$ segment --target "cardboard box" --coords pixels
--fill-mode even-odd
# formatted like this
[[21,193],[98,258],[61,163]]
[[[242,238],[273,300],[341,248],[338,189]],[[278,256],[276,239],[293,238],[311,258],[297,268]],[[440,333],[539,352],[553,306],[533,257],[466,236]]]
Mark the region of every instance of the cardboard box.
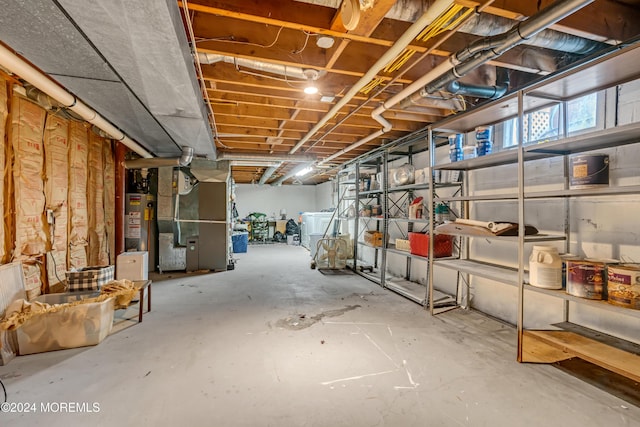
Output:
[[383,236],[381,232],[379,231],[371,230],[367,230],[364,234],[364,239],[365,243],[375,246],[380,247],[382,246],[382,240]]
[[148,251],[133,251],[131,252],[124,252],[117,256],[116,263],[116,280],[128,279],[132,281],[143,280],[148,280],[148,272],[149,268],[148,263]]
[[[416,255],[427,257],[429,249],[429,234],[411,232],[409,233],[410,249],[410,253]],[[434,255],[436,258],[441,257],[447,257],[452,255],[453,251],[453,236],[442,234],[436,234],[434,242]]]
[[111,265],[109,266],[105,266],[85,267],[79,271],[71,272],[66,272],[66,276],[69,292],[83,291],[95,291],[100,289],[104,284],[108,283],[114,279],[115,265]]
[[[113,324],[114,314],[114,298],[109,298],[101,302],[95,302],[76,305],[63,308],[59,311],[46,313],[32,317],[17,329],[18,353],[23,355],[95,345],[100,343],[110,332]],[[36,301],[51,304],[62,304],[86,298],[94,294],[84,293],[74,293],[72,294],[49,294],[38,297]]]
[[396,238],[395,241],[395,247],[398,251],[399,250],[407,252],[410,252],[410,240],[404,239],[400,239]]

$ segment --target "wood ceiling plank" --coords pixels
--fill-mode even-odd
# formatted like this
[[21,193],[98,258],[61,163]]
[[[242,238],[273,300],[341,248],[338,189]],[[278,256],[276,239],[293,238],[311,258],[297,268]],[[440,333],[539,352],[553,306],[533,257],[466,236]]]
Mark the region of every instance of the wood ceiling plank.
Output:
[[[598,41],[622,41],[630,39],[640,33],[640,8],[627,5],[611,0],[598,0],[579,10],[550,28],[570,34]],[[496,0],[491,6],[486,8],[484,12],[513,19],[521,20],[550,5],[554,0],[525,1],[517,0]],[[479,2],[457,0],[456,3],[465,3],[469,5],[479,4]]]
[[[371,44],[375,44],[388,47],[393,45],[394,40],[384,40],[361,36],[328,29],[324,27],[309,25],[293,22],[288,19],[275,19],[262,16],[239,12],[218,7],[208,6],[189,2],[189,10],[197,12],[228,17],[246,21],[298,30],[313,33],[326,35],[340,39],[347,39]],[[425,47],[416,47],[425,51]]]
[[[230,0],[224,1],[216,0],[189,0],[188,5],[189,10],[241,19],[246,19],[249,15],[254,22],[270,25],[282,21],[294,24],[320,28],[328,28],[335,15],[335,9],[317,4],[301,3],[294,0],[241,0]],[[179,0],[177,5],[182,6]]]
[[[357,28],[352,31],[348,31],[349,33],[369,37],[374,31],[394,4],[396,3],[396,0],[378,0],[367,10],[362,12],[359,21]],[[333,68],[335,64],[346,48],[349,42],[347,39],[341,39],[336,48],[332,50],[326,64],[326,68]],[[344,28],[341,19],[333,20],[331,29],[339,31]],[[338,17],[341,14],[337,12]]]

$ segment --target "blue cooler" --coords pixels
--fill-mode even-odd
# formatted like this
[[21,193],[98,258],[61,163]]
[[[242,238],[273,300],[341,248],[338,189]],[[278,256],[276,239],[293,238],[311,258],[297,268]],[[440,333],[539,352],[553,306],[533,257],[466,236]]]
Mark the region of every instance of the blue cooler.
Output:
[[248,246],[248,232],[242,232],[238,233],[232,233],[232,243],[233,253],[246,253]]

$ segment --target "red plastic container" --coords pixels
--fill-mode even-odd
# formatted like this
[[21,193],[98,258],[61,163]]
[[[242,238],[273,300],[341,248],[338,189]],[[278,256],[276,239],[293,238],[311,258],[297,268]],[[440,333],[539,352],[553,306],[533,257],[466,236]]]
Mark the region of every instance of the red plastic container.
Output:
[[[410,253],[413,254],[427,257],[429,248],[429,234],[411,232],[409,233],[410,249]],[[435,258],[452,256],[453,250],[453,236],[442,234],[435,235],[434,248],[434,254]]]

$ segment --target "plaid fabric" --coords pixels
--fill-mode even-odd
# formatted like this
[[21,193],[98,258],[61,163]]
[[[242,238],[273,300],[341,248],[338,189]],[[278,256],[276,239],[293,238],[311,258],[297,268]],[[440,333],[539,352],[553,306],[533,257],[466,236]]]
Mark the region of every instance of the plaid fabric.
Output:
[[101,287],[114,279],[115,265],[101,267],[97,266],[93,267],[86,267],[76,272],[66,272],[66,276],[69,292],[80,291],[100,290]]

